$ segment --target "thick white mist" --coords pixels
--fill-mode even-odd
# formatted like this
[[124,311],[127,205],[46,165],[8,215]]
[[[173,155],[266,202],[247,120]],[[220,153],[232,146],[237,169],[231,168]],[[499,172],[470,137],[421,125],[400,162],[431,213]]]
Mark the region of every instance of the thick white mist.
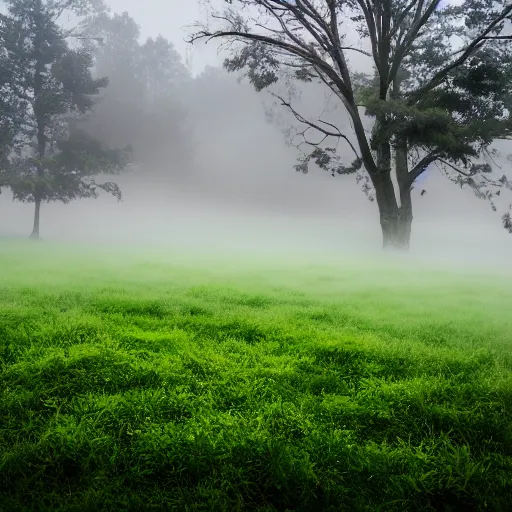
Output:
[[[247,84],[238,84],[235,77],[224,75],[213,89],[209,80],[199,81],[195,97],[203,97],[203,101],[190,104],[190,119],[194,127],[195,144],[194,161],[186,173],[176,162],[169,161],[157,169],[140,169],[135,173],[119,177],[124,195],[123,203],[104,195],[98,200],[77,201],[68,205],[43,204],[41,216],[41,236],[45,242],[64,241],[97,245],[121,245],[136,248],[159,248],[167,253],[193,251],[202,255],[208,254],[273,257],[324,259],[335,262],[357,255],[382,257],[380,229],[376,205],[369,202],[352,177],[334,177],[315,169],[305,176],[292,170],[298,153],[285,144],[280,127],[265,121],[264,94],[258,94]],[[471,191],[460,189],[450,183],[433,167],[413,189],[414,220],[411,250],[407,257],[409,262],[474,268],[480,271],[508,272],[512,254],[512,237],[501,226],[501,215],[492,211],[488,202],[476,199]],[[32,228],[33,205],[13,203],[9,193],[5,190],[0,196],[0,237],[28,237]],[[318,107],[318,95],[313,91],[301,97],[301,106],[312,111]]]

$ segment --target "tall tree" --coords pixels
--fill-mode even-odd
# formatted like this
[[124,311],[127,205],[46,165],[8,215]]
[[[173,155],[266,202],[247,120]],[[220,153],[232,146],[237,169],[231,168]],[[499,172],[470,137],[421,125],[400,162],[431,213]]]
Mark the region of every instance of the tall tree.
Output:
[[[16,76],[15,70],[9,57],[5,52],[1,52],[0,57],[0,193],[2,188],[8,186],[7,177],[7,170],[10,165],[9,157],[15,144],[16,136],[20,131],[27,104],[26,100],[19,94],[20,90],[13,87]],[[6,34],[4,30],[0,34],[0,46],[5,49],[5,42]]]
[[140,58],[140,29],[136,22],[128,13],[118,14],[104,13],[97,17],[87,28],[86,35],[92,38],[101,38],[102,44],[92,48],[95,60],[95,76],[107,76],[109,80],[109,88],[103,92],[103,96],[114,96],[121,102],[130,102],[139,103],[144,93],[144,85],[140,78],[139,64]]
[[77,198],[96,197],[100,188],[120,198],[122,193],[114,182],[97,183],[94,177],[100,174],[119,173],[127,162],[122,151],[112,150],[75,128],[77,119],[91,109],[100,89],[109,83],[106,79],[93,80],[90,70],[93,63],[91,54],[82,49],[71,49],[66,40],[67,33],[56,23],[59,17],[67,8],[74,8],[76,13],[85,14],[88,4],[83,1],[35,0],[8,0],[8,14],[0,16],[3,51],[8,60],[11,76],[6,86],[12,96],[18,99],[18,117],[22,118],[9,159],[9,165],[3,172],[4,180],[12,190],[15,199],[26,202],[33,202],[35,206],[32,238],[39,239],[41,203],[59,201],[65,203]]
[[91,133],[100,133],[103,139],[113,144],[126,143],[133,144],[134,156],[141,171],[146,177],[153,172],[167,172],[171,164],[182,169],[192,157],[191,147],[192,135],[187,124],[187,112],[183,101],[186,89],[191,80],[190,74],[171,42],[161,36],[149,38],[141,45],[139,27],[127,12],[110,16],[106,14],[97,18],[96,23],[89,25],[87,35],[102,38],[104,44],[95,48],[95,74],[108,76],[110,84],[101,96],[101,100],[84,126]]
[[[247,75],[258,91],[272,86],[282,80],[316,81],[324,85],[347,111],[354,134],[343,133],[338,124],[304,116],[289,97],[277,94],[277,100],[305,127],[300,131],[302,145],[311,148],[300,157],[297,170],[307,172],[312,162],[334,174],[354,174],[361,183],[363,189],[378,205],[384,247],[408,248],[413,218],[411,192],[415,182],[430,166],[435,165],[453,182],[471,187],[478,197],[493,201],[503,187],[512,188],[507,176],[495,172],[492,141],[510,138],[512,103],[512,54],[505,29],[512,12],[512,5],[503,0],[464,0],[458,7],[435,0],[225,0],[230,5],[223,11],[213,11],[213,18],[220,24],[216,30],[203,25],[190,40],[223,38],[229,41],[232,54],[224,63],[229,71],[247,70]],[[347,143],[354,156],[352,163],[344,163],[335,149],[340,141]],[[366,68],[373,66],[373,74],[362,74],[355,64],[366,58]],[[374,118],[371,134],[365,128],[364,113]],[[361,44],[349,42],[351,34],[357,34]]]
[[191,77],[189,71],[182,62],[181,57],[171,42],[160,35],[154,39],[149,37],[146,41],[140,48],[139,69],[140,78],[144,85],[148,101],[171,97],[174,94],[179,94],[183,88],[190,84]]
[[146,165],[160,169],[164,166],[169,167],[170,163],[182,172],[190,167],[193,156],[193,132],[188,120],[187,93],[192,81],[190,71],[183,63],[180,55],[175,49],[173,44],[160,35],[154,39],[149,37],[140,48],[139,70],[138,74],[144,85],[145,114],[141,128],[140,139],[140,150],[141,159]]

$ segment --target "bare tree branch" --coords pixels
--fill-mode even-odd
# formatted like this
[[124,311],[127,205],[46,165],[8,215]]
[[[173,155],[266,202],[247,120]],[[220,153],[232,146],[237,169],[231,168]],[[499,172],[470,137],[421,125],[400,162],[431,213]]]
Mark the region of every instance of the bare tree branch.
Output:
[[340,46],[339,48],[344,51],[352,51],[357,52],[371,58],[372,56],[372,54],[361,49],[350,47]]
[[403,25],[406,18],[411,11],[415,4],[416,4],[417,0],[411,0],[410,2],[404,9],[398,18],[396,19],[394,28],[393,29],[390,33],[391,38],[392,37],[396,35],[400,29],[403,29],[404,25]]
[[420,30],[423,27],[439,4],[441,0],[433,0],[422,15],[422,11],[421,13],[424,2],[423,0],[419,0],[417,6],[415,18],[411,27],[404,36],[403,42],[398,46],[392,59],[392,63],[388,79],[391,83],[393,81],[397,74],[404,57],[410,49]]
[[503,35],[499,36],[488,36],[483,39],[487,40],[512,40],[512,35]]
[[[345,140],[357,158],[361,159],[355,147],[348,137],[340,132],[340,130],[334,125],[320,119],[318,122],[334,128],[335,131],[328,130],[317,123],[308,120],[293,108],[290,102],[288,102],[280,96],[276,94],[271,94],[280,101],[281,105],[289,109],[297,120],[311,128],[313,128],[321,133],[325,136],[320,143],[316,144],[317,145],[324,141],[328,137],[332,137]],[[307,143],[313,145],[313,144]]]
[[364,15],[366,21],[371,44],[372,50],[373,59],[379,73],[381,73],[380,64],[379,54],[378,49],[378,41],[376,25],[372,7],[364,0],[356,0],[360,7]]
[[214,39],[226,37],[234,37],[242,39],[240,40],[258,41],[284,50],[291,54],[299,57],[322,70],[337,86],[342,94],[348,98],[351,98],[351,93],[333,68],[318,55],[311,50],[311,48],[306,49],[299,46],[287,43],[278,39],[258,34],[253,34],[244,32],[227,30],[229,31],[220,31],[214,32],[202,31],[190,38],[189,42],[194,42],[201,39],[206,39],[206,43]]
[[206,29],[201,30],[188,40],[192,42],[202,39],[210,40],[223,37],[242,40],[246,42],[255,41],[265,44],[274,49],[282,50],[290,56],[295,56],[312,66],[320,77],[340,98],[352,119],[358,143],[368,172],[375,174],[378,170],[370,148],[361,118],[355,102],[348,68],[344,59],[343,51],[339,48],[335,53],[334,48],[340,45],[341,40],[333,35],[329,25],[309,0],[297,0],[293,3],[286,0],[257,0],[256,4],[261,6],[276,19],[282,16],[286,14],[294,15],[294,19],[289,19],[287,23],[297,22],[298,26],[312,35],[322,49],[326,51],[339,69],[338,71],[314,49],[314,46],[296,37],[292,32],[293,28],[286,28],[282,35],[288,38],[288,42],[278,36],[251,33],[242,26],[241,28],[232,20],[227,20],[232,29],[213,31]]
[[438,161],[445,165],[449,167],[458,173],[466,177],[470,178],[472,176],[469,174],[464,172],[458,168],[454,165],[450,163],[443,159],[439,158],[438,157]]

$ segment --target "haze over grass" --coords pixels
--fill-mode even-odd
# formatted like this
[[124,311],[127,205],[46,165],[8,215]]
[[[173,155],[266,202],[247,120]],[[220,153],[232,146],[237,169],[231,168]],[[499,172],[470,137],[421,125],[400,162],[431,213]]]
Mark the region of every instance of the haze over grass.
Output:
[[473,267],[444,269],[393,259],[355,258],[327,252],[315,255],[283,252],[265,257],[237,251],[225,254],[207,252],[187,253],[169,249],[156,252],[130,246],[99,249],[4,241],[0,247],[0,453],[0,504],[6,510],[189,510],[193,511],[446,510],[508,510],[512,499],[512,277],[495,267],[478,274]]

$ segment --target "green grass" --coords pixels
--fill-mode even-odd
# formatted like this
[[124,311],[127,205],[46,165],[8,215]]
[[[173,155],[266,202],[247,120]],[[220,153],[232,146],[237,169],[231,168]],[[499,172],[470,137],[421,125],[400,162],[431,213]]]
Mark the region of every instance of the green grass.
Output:
[[512,278],[406,267],[398,263],[352,262],[337,264],[281,258],[275,260],[196,257],[134,254],[133,250],[89,251],[39,244],[3,242],[0,248],[0,511],[247,511],[511,511],[512,494]]

